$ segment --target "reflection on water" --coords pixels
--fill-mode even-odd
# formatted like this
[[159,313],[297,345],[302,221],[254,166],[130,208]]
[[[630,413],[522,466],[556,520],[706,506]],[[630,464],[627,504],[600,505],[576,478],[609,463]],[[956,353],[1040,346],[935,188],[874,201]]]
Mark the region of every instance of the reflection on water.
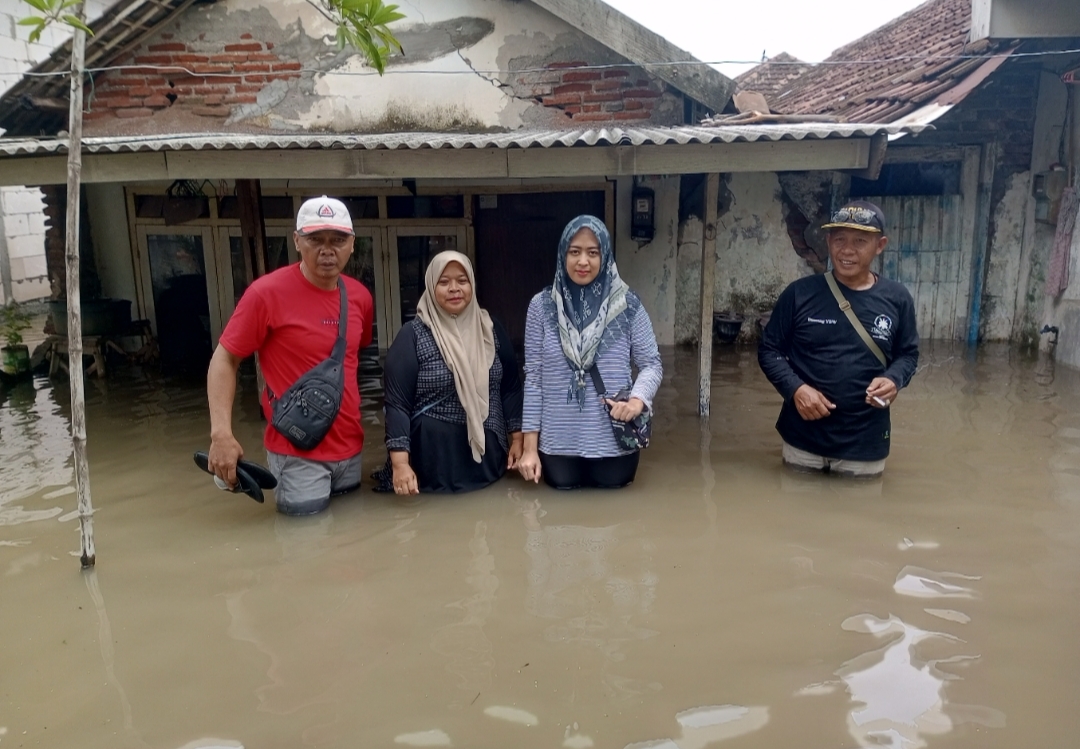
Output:
[[637,623],[648,615],[656,596],[658,577],[650,568],[652,544],[646,540],[636,540],[640,552],[633,555],[640,567],[613,571],[608,560],[619,544],[619,525],[592,527],[576,525],[545,525],[540,521],[545,513],[537,499],[522,504],[522,516],[526,530],[525,552],[530,562],[525,608],[530,615],[555,622],[545,627],[544,636],[548,642],[597,648],[604,660],[601,669],[605,690],[612,699],[631,701],[664,688],[659,681],[633,678],[615,673],[611,665],[625,661],[630,644],[656,636],[658,632]]
[[[925,747],[947,749],[1073,746],[1080,724],[1075,704],[1080,606],[1080,375],[1064,368],[1037,378],[1037,359],[989,347],[973,358],[951,347],[930,346],[917,378],[894,405],[894,450],[883,479],[866,483],[783,471],[774,421],[780,405],[748,349],[716,349],[713,418],[705,430],[698,427],[694,352],[665,352],[668,377],[657,398],[653,440],[633,486],[614,492],[557,492],[510,477],[478,493],[403,501],[361,490],[314,518],[287,518],[249,500],[218,491],[191,462],[191,451],[206,447],[208,427],[204,386],[114,370],[109,379],[87,381],[89,451],[100,560],[89,576],[78,569],[65,384],[40,380],[0,394],[0,746],[96,749],[404,746],[618,748]],[[235,430],[250,459],[263,459],[254,380],[241,379]],[[375,367],[365,373],[366,466],[384,460]]]
[[23,382],[7,391],[0,385],[0,464],[3,479],[0,483],[0,526],[9,526],[54,518],[64,511],[58,506],[28,510],[18,502],[39,493],[50,499],[59,495],[45,490],[70,484],[74,478],[70,460],[71,446],[69,421],[54,399],[51,386],[47,380],[36,379],[31,382]]
[[947,733],[953,725],[944,711],[944,688],[946,676],[937,670],[938,661],[919,659],[916,650],[917,645],[931,638],[956,639],[944,633],[924,631],[908,624],[891,615],[886,621],[870,615],[860,615],[844,620],[842,627],[848,631],[870,634],[879,640],[889,635],[896,635],[892,642],[883,648],[859,656],[847,662],[837,674],[844,682],[854,702],[862,703],[863,707],[851,711],[848,723],[852,735],[862,747],[886,746],[895,749],[916,749],[927,745],[924,736]]
[[487,690],[495,663],[492,644],[484,632],[484,625],[492,609],[500,579],[494,575],[495,560],[489,549],[486,538],[487,526],[482,520],[475,524],[474,534],[468,545],[471,558],[465,580],[475,593],[448,604],[447,608],[458,611],[462,618],[458,621],[440,628],[432,639],[431,649],[450,660],[446,669],[460,678],[460,689],[470,696]]

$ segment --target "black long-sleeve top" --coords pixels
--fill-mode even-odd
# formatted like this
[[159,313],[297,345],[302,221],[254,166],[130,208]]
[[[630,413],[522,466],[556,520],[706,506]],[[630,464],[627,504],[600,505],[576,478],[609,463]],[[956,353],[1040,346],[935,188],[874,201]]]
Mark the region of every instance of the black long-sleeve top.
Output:
[[[402,328],[388,351],[384,367],[386,434],[386,449],[411,451],[411,432],[413,419],[421,415],[452,424],[466,425],[466,414],[457,395],[453,376],[439,350],[433,334],[423,322],[415,318]],[[521,429],[523,390],[511,342],[502,325],[494,321],[496,356],[490,370],[489,383],[489,414],[484,424],[485,429],[495,433],[504,451],[508,448],[508,435]]]
[[[879,278],[870,289],[858,291],[839,286],[858,318],[885,355],[889,366],[883,367],[843,314],[823,275],[816,275],[793,282],[779,297],[763,334],[758,353],[760,368],[785,400],[776,427],[786,442],[799,449],[830,458],[869,461],[888,457],[891,434],[890,410],[866,404],[866,389],[875,377],[883,376],[892,380],[899,390],[907,385],[918,368],[918,336],[914,303],[908,290],[898,282]],[[794,392],[804,383],[822,392],[837,407],[829,416],[813,421],[802,420],[793,402]]]

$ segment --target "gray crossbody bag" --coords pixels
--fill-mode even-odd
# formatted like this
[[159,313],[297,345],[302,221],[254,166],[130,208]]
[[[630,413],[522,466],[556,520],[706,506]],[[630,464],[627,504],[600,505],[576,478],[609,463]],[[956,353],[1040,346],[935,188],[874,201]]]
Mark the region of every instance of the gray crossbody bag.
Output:
[[830,289],[848,320],[865,344],[884,367],[888,367],[887,358],[880,348],[874,341],[861,323],[852,309],[850,304],[843,295],[832,273],[828,270],[825,274]]

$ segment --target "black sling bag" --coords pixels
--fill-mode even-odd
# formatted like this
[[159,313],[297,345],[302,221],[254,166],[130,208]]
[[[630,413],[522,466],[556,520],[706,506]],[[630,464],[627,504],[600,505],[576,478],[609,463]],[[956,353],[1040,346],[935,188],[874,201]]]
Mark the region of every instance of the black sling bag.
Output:
[[268,386],[267,391],[272,410],[271,424],[297,448],[306,451],[315,448],[327,434],[336,418],[342,402],[345,382],[344,371],[348,309],[346,288],[342,280],[338,278],[338,288],[340,296],[340,312],[338,336],[329,358],[321,362],[303,374],[280,398],[276,398]]

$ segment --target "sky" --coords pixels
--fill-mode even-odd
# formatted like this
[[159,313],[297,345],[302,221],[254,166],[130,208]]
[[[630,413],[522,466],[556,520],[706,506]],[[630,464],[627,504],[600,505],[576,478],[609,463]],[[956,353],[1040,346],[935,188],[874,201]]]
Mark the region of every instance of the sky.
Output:
[[[866,34],[894,18],[921,4],[925,0],[866,0],[858,4],[847,0],[605,0],[609,4],[703,61],[711,62],[731,60],[759,61],[763,53],[771,56],[785,51],[805,61],[816,62],[826,57],[835,49]],[[725,64],[717,67],[726,75],[733,77],[750,68],[753,64]]]

